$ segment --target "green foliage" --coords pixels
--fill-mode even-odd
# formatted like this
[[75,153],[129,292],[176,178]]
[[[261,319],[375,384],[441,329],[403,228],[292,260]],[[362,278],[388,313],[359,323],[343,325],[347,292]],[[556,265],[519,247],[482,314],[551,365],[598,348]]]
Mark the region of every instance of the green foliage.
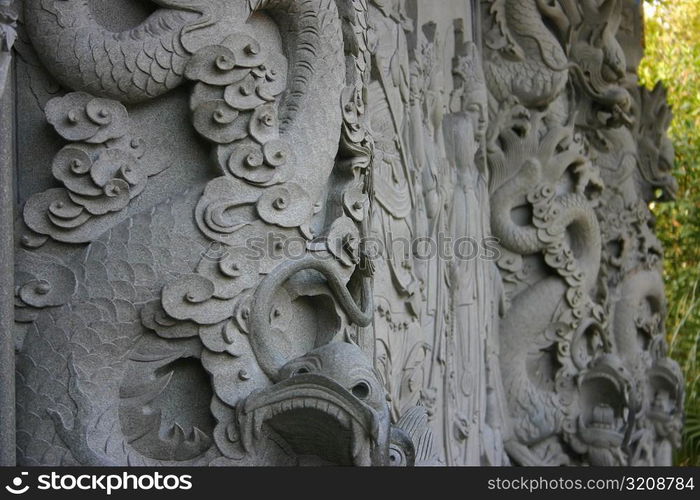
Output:
[[700,357],[698,352],[700,340],[700,0],[679,0],[667,1],[655,0],[647,2],[646,17],[646,54],[639,71],[641,82],[651,88],[656,81],[662,81],[668,90],[668,100],[674,111],[674,118],[669,132],[676,150],[676,160],[674,172],[679,184],[677,200],[671,203],[653,205],[652,209],[657,217],[657,232],[665,247],[665,277],[669,308],[667,325],[670,355],[681,364],[687,380],[686,417],[684,447],[677,459],[681,465],[700,465]]

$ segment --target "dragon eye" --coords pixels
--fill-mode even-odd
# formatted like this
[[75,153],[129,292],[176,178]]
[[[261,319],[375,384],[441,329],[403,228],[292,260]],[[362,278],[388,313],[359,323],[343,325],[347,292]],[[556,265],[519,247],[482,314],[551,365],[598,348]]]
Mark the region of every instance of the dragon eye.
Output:
[[351,391],[353,395],[359,399],[363,400],[367,398],[370,394],[370,390],[369,385],[365,382],[361,382],[352,387]]
[[307,367],[301,367],[294,371],[294,375],[299,375],[311,373]]

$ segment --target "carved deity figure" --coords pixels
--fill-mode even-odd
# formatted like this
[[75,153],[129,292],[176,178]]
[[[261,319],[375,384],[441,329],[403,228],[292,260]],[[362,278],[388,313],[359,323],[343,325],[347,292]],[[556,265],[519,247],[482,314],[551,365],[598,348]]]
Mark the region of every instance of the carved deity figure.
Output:
[[449,277],[453,319],[450,341],[452,368],[455,373],[452,390],[458,393],[454,399],[449,398],[448,403],[454,406],[449,417],[454,427],[453,431],[460,439],[452,440],[450,453],[453,463],[479,463],[483,452],[483,431],[486,424],[486,355],[487,337],[496,335],[498,288],[499,279],[495,264],[483,250],[490,233],[490,215],[488,209],[488,182],[484,154],[477,155],[479,148],[484,148],[487,119],[487,93],[478,51],[474,43],[466,42],[457,52],[453,72],[458,84],[453,97],[456,110],[445,118],[445,132],[448,157],[455,173],[455,182],[449,216],[449,233],[454,243],[454,255],[450,264]]
[[448,212],[452,188],[452,172],[445,156],[443,120],[446,111],[441,47],[435,23],[425,23],[414,35],[415,50],[411,66],[410,107],[411,149],[416,181],[416,199],[423,208],[416,229],[421,231],[415,241],[416,260],[422,273],[425,292],[421,323],[425,342],[432,346],[428,379],[423,391],[423,402],[429,407],[432,418],[438,419],[445,409],[435,406],[436,398],[442,397],[445,373],[446,337],[451,319],[451,301],[449,295],[449,277],[447,263]]

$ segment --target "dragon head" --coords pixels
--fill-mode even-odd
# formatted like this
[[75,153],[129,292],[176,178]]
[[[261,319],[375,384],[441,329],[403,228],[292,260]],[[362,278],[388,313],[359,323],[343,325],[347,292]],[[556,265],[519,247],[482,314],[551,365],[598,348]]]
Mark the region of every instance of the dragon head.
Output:
[[671,123],[673,116],[666,99],[666,89],[659,82],[652,91],[642,87],[636,89],[635,98],[636,114],[635,135],[639,145],[639,171],[640,177],[638,181],[645,201],[657,200],[662,201],[669,201],[674,199],[679,186],[673,175],[675,152],[673,144],[667,135],[667,131]]
[[316,463],[342,465],[388,465],[399,455],[409,457],[414,455],[411,439],[399,432],[392,432],[385,390],[371,362],[357,346],[343,342],[334,342],[323,346],[289,362],[280,369],[274,385],[253,393],[239,405],[238,414],[241,436],[247,449],[264,431],[279,436],[297,456],[315,457]]
[[647,411],[647,416],[654,426],[657,438],[670,440],[676,448],[680,446],[682,423],[682,416],[683,396],[684,379],[679,364],[668,358],[661,358],[648,370],[648,377],[649,405]]
[[587,455],[592,465],[612,465],[621,463],[621,450],[623,446],[630,413],[629,388],[628,377],[622,363],[615,355],[603,354],[595,358],[580,376],[578,386],[580,410],[576,439]]
[[624,51],[617,38],[617,33],[620,26],[622,11],[622,2],[618,0],[584,0],[579,4],[580,10],[578,16],[580,21],[575,28],[575,41],[571,48],[571,58],[574,64],[574,80],[595,104],[598,111],[595,116],[609,126],[618,126],[622,124],[631,124],[630,110],[632,98],[623,85],[626,74],[627,64]]

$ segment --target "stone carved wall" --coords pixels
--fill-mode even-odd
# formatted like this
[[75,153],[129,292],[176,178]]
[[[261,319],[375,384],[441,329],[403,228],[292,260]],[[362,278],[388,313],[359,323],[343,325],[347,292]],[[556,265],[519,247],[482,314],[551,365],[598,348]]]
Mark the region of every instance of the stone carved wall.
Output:
[[132,0],[26,0],[1,8],[0,69],[6,73],[19,12],[8,91],[18,113],[2,126],[17,129],[16,149],[3,156],[3,169],[16,168],[14,325],[16,424],[3,420],[2,439],[16,438],[18,463],[30,465],[282,465],[305,464],[382,465],[668,465],[682,425],[683,383],[678,366],[665,355],[661,250],[647,203],[673,197],[673,149],[665,135],[670,116],[662,88],[640,89],[634,74],[642,52],[642,12],[634,0],[160,0],[150,5]]

